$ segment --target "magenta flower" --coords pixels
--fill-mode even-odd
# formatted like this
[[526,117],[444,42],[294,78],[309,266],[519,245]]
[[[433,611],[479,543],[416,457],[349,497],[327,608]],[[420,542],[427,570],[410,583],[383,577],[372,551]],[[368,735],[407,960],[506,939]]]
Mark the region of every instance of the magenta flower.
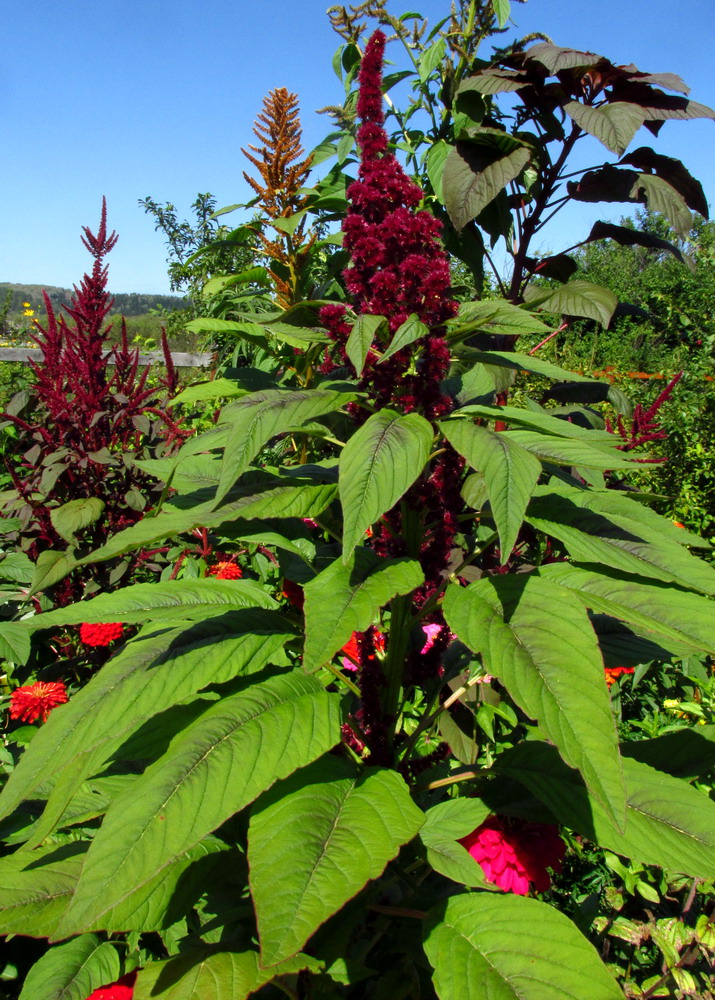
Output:
[[547,868],[557,872],[561,871],[565,845],[554,826],[527,822],[491,815],[471,834],[459,841],[480,865],[486,878],[504,891],[527,896],[532,886],[541,893],[550,887],[550,878]]

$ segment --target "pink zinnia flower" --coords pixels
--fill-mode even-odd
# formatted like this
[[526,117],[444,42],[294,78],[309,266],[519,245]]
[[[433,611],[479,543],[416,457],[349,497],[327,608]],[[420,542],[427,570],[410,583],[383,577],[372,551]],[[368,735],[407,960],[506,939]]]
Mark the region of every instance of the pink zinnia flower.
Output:
[[64,683],[60,682],[37,682],[33,684],[19,687],[12,692],[10,700],[9,714],[11,719],[32,723],[39,719],[44,723],[47,719],[50,711],[59,705],[67,702],[68,698]]
[[132,1000],[134,992],[134,986],[137,974],[136,969],[122,977],[114,983],[98,988],[86,1000]]
[[532,884],[540,892],[546,891],[550,885],[548,867],[557,872],[561,870],[565,847],[556,827],[537,823],[530,823],[497,816],[491,816],[471,834],[459,841],[480,865],[487,879],[505,891],[527,896]]
[[95,647],[104,647],[122,636],[124,627],[122,623],[84,623],[80,625],[80,639],[85,645]]
[[220,580],[232,580],[242,578],[242,569],[234,562],[228,561],[219,561],[207,570],[207,575],[214,576]]

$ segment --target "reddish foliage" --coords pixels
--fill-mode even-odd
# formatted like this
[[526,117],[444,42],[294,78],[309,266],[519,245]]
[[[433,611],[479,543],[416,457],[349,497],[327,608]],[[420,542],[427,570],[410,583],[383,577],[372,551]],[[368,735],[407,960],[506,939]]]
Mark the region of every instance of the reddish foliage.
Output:
[[[147,492],[155,487],[154,480],[128,460],[134,454],[152,444],[165,451],[187,435],[163,408],[162,397],[176,388],[175,374],[165,338],[163,344],[167,372],[158,386],[148,386],[149,367],[139,369],[139,352],[129,347],[124,321],[119,345],[111,346],[108,338],[113,324],[105,322],[113,301],[107,289],[107,267],[103,261],[118,241],[115,233],[107,234],[105,201],[96,235],[85,226],[82,241],[94,260],[91,274],[85,274],[64,314],[57,315],[46,293],[47,324],[37,324],[34,340],[44,356],[40,362],[30,362],[36,380],[29,391],[33,411],[23,416],[23,400],[16,397],[2,416],[16,424],[23,461],[7,463],[18,497],[4,508],[6,513],[19,514],[24,524],[23,537],[32,540],[27,551],[34,560],[44,549],[64,550],[68,545],[51,524],[51,510],[73,499],[98,498],[104,502],[103,516],[88,529],[83,539],[95,546],[102,543],[108,535],[141,519]],[[66,586],[54,594],[57,603],[66,603],[81,594],[77,587]]]

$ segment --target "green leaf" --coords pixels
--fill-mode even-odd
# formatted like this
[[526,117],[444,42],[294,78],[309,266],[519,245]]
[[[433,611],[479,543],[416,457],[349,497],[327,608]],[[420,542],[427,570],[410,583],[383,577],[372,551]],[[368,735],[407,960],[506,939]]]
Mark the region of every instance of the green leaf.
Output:
[[672,639],[706,652],[715,651],[715,603],[700,595],[665,584],[637,577],[626,577],[614,571],[604,570],[598,573],[566,563],[553,563],[539,568],[539,575],[573,591],[586,607],[612,616],[655,633],[667,647],[668,640]]
[[441,421],[439,426],[446,438],[471,467],[483,475],[492,511],[499,535],[500,558],[504,564],[510,556],[523,521],[526,508],[542,470],[540,461],[517,443],[512,442],[506,434],[494,432],[464,420]]
[[580,770],[592,794],[620,827],[625,809],[625,796],[617,739],[599,648],[585,609],[572,593],[534,575],[488,577],[464,589],[451,583],[446,592],[443,609],[447,623],[463,642],[482,656],[485,668],[503,682],[513,699],[530,718],[534,718],[568,764]]
[[559,438],[536,431],[519,429],[500,432],[509,440],[546,462],[589,469],[611,470],[620,469],[628,469],[632,470],[642,456],[641,452],[636,452],[632,455],[616,450],[617,437],[611,436],[613,440],[606,445],[590,444],[587,438]]
[[268,967],[293,955],[332,914],[359,892],[368,881],[378,877],[403,845],[416,835],[425,816],[414,804],[403,778],[394,771],[373,768],[356,771],[353,765],[328,757],[295,774],[262,797],[253,807],[248,834],[248,859],[263,965]]
[[223,408],[220,422],[229,424],[230,430],[224,453],[224,463],[220,482],[216,494],[216,505],[223,499],[240,476],[244,473],[260,450],[271,438],[298,428],[304,423],[337,409],[353,399],[353,395],[327,390],[310,389],[293,391],[281,390],[267,390],[249,394]]
[[247,394],[247,390],[234,380],[220,377],[210,381],[196,383],[188,387],[171,399],[167,401],[167,405],[172,407],[180,404],[187,405],[214,399],[239,397]]
[[[699,212],[706,220],[709,216],[707,200],[701,183],[691,175],[679,159],[655,153],[651,147],[640,147],[621,160],[620,163],[634,166],[640,170],[652,172],[670,184],[684,199],[689,208]],[[653,235],[642,233],[641,235]]]
[[699,725],[695,727],[671,731],[652,739],[632,741],[621,745],[621,751],[624,756],[631,757],[655,769],[679,778],[689,779],[704,776],[715,766],[715,725]]
[[215,528],[239,519],[283,517],[313,518],[319,516],[335,497],[338,488],[332,484],[321,484],[271,477],[274,483],[286,483],[275,487],[261,489],[266,483],[252,484],[232,490],[225,502],[216,508],[212,498],[202,503],[193,503],[193,498],[186,498],[187,509],[168,506],[157,516],[144,518],[136,524],[116,534],[104,545],[68,568],[104,561],[175,535],[190,532],[197,528]]
[[425,165],[428,178],[436,196],[440,202],[443,202],[442,178],[447,157],[451,148],[444,139],[440,139],[430,147],[426,157]]
[[189,619],[247,607],[276,608],[277,603],[258,582],[250,580],[223,581],[208,579],[173,580],[156,583],[136,584],[116,591],[99,594],[90,601],[82,601],[27,619],[26,626],[31,631],[86,622],[99,623],[118,620],[128,624],[150,620],[166,622],[179,619]]
[[387,321],[384,316],[361,314],[357,318],[349,335],[345,349],[348,357],[356,371],[357,376],[361,377],[367,355],[378,333],[382,330],[387,328]]
[[472,360],[521,372],[522,371],[547,377],[555,380],[566,379],[575,382],[581,382],[600,386],[604,384],[596,381],[592,378],[576,374],[535,356],[526,355],[516,352],[482,351],[470,350],[469,356]]
[[213,683],[224,683],[242,674],[255,673],[273,660],[294,631],[281,615],[256,609],[233,611],[221,618],[135,638],[64,705],[53,713],[21,757],[0,796],[0,818],[9,815],[23,799],[42,797],[38,792],[52,773],[54,785],[46,811],[33,833],[40,840],[49,834],[86,776],[96,772],[142,724],[157,726],[149,720]]
[[97,936],[88,934],[49,949],[30,970],[25,980],[19,1000],[85,1000],[93,991],[118,979],[122,970],[118,952],[110,942],[102,942]]
[[497,336],[518,336],[525,334],[550,332],[551,328],[524,308],[502,299],[463,303],[460,306],[458,315],[447,323],[447,339],[451,343],[460,341],[478,332],[488,333]]
[[[589,318],[599,322],[603,327],[608,327],[618,303],[617,297],[610,290],[581,279],[575,279],[564,285],[546,292],[538,286],[532,285],[528,286],[525,292],[525,297],[528,304],[533,307],[537,306],[544,311],[565,315]],[[573,372],[570,376],[574,381]]]
[[510,16],[510,0],[493,0],[493,8],[500,28],[504,27]]
[[445,38],[439,37],[432,45],[423,52],[419,59],[418,66],[419,76],[422,83],[426,82],[430,75],[441,63],[445,55],[446,49]]
[[445,205],[455,229],[459,231],[480,214],[485,207],[490,204],[511,181],[515,180],[530,160],[530,149],[507,134],[482,130],[475,140],[458,141],[447,157],[442,181]]
[[30,597],[50,587],[66,576],[75,567],[76,563],[71,553],[66,551],[46,550],[39,554],[35,566],[30,588]]
[[23,664],[27,663],[31,653],[31,639],[26,628],[18,622],[0,622],[0,656],[11,662]]
[[77,532],[82,530],[97,521],[101,516],[105,507],[104,501],[97,498],[85,498],[70,501],[57,508],[51,509],[50,514],[52,525],[59,535],[66,541],[72,543]]
[[501,407],[478,404],[469,404],[453,412],[466,415],[501,421],[509,425],[520,426],[545,432],[560,438],[572,438],[616,449],[619,439],[609,432],[583,426],[555,416],[544,410],[525,410],[515,406],[506,405]]
[[58,931],[61,936],[103,927],[106,915],[132,892],[142,888],[204,837],[278,781],[330,750],[340,739],[340,709],[338,696],[327,693],[319,682],[298,670],[276,676],[212,705],[172,743],[167,753],[144,772],[126,793],[115,798],[87,854],[75,895]]
[[588,793],[578,773],[565,766],[551,746],[530,740],[499,757],[499,772],[512,776],[544,802],[560,822],[613,852],[645,864],[652,864],[691,876],[708,879],[715,876],[715,805],[706,794],[683,781],[657,770],[637,760],[624,757],[622,762],[626,786],[626,823],[623,831],[618,831],[602,808]]
[[611,151],[621,157],[643,123],[645,117],[636,105],[623,102],[614,102],[598,108],[588,106],[574,100],[565,102],[563,109],[578,126],[595,137]]
[[225,1000],[245,1000],[278,976],[294,974],[306,968],[317,974],[322,969],[321,963],[306,955],[297,955],[267,970],[259,965],[259,953],[254,951],[232,952],[190,950],[163,962],[151,962],[139,971],[134,989],[133,1000]]
[[482,869],[458,840],[469,835],[477,829],[490,813],[490,809],[478,799],[468,798],[446,800],[427,810],[425,821],[418,835],[426,850],[427,860],[434,870],[455,882],[473,887],[485,887],[487,883]]
[[528,85],[529,79],[523,71],[517,71],[499,67],[491,67],[481,70],[461,82],[458,93],[467,87],[485,95],[491,95],[504,92],[514,92]]
[[396,504],[421,474],[429,456],[433,438],[432,427],[426,419],[417,413],[403,415],[389,409],[383,409],[375,413],[354,433],[341,453],[339,461],[339,493],[344,515],[343,558],[346,561],[369,527]]
[[351,554],[346,565],[341,559],[337,559],[304,586],[306,635],[303,659],[304,670],[311,672],[327,662],[350,638],[353,631],[364,631],[372,624],[380,608],[397,595],[407,594],[423,584],[425,578],[418,561],[405,558],[384,560],[369,549],[357,548]]
[[0,859],[0,882],[2,889],[0,900],[0,934],[19,934],[37,937],[48,937],[53,934],[70,900],[79,876],[87,843],[74,843],[57,848],[57,845],[30,852],[22,851]]
[[688,238],[693,222],[692,215],[688,208],[682,195],[668,182],[660,177],[644,173],[639,176],[632,189],[631,196],[635,198],[644,197],[649,210],[662,213],[670,222],[677,235],[684,239]]
[[527,509],[526,520],[540,530],[560,540],[575,561],[585,563],[602,563],[610,569],[648,578],[674,583],[688,590],[699,590],[707,594],[715,594],[715,569],[704,561],[693,556],[676,543],[670,542],[665,534],[660,538],[638,520],[620,515],[602,513],[580,505],[576,496],[566,495],[557,488],[538,488]]
[[435,971],[433,980],[439,1000],[464,1000],[465,996],[505,1000],[622,1000],[623,994],[593,947],[569,919],[553,907],[529,898],[489,893],[474,893],[453,897],[430,912],[425,928],[424,950]]
[[402,325],[397,330],[388,347],[379,360],[378,364],[383,362],[408,345],[417,341],[428,335],[430,331],[428,327],[420,321],[416,314],[412,313]]
[[25,584],[30,581],[34,570],[34,565],[27,555],[23,552],[15,551],[0,553],[0,579]]

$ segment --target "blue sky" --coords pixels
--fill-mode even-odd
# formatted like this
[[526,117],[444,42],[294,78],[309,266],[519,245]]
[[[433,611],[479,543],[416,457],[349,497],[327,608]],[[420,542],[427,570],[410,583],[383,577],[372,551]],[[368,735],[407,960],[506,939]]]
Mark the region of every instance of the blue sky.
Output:
[[[68,286],[78,282],[91,261],[79,241],[82,225],[96,226],[103,194],[107,197],[110,226],[119,231],[119,243],[109,258],[111,289],[118,292],[169,292],[163,240],[137,203],[143,196],[174,203],[183,218],[198,192],[212,191],[221,206],[248,199],[242,172],[247,165],[240,148],[252,141],[251,127],[266,92],[282,85],[300,95],[306,149],[316,145],[329,129],[329,119],[314,112],[320,107],[341,102],[342,89],[330,65],[339,40],[328,25],[326,0],[232,0],[176,0],[170,3],[157,0],[69,0],[68,4],[37,0],[27,4],[5,3],[3,15],[5,50],[0,66],[0,126],[4,140],[3,196],[0,200],[0,280]],[[618,63],[635,62],[641,70],[677,72],[691,85],[693,99],[715,107],[715,80],[711,71],[715,16],[710,0],[600,0],[532,0],[514,7],[515,35],[540,30],[558,44],[594,50]],[[654,144],[657,151],[682,159],[715,203],[715,122],[667,122]],[[620,206],[606,206],[566,220],[548,234],[551,250],[575,241],[595,217],[618,218]],[[434,23],[448,13],[449,0],[390,0],[394,14],[417,9]],[[651,144],[650,133],[641,132],[634,144]],[[606,158],[594,148],[594,164]],[[563,227],[578,224],[575,237]]]

